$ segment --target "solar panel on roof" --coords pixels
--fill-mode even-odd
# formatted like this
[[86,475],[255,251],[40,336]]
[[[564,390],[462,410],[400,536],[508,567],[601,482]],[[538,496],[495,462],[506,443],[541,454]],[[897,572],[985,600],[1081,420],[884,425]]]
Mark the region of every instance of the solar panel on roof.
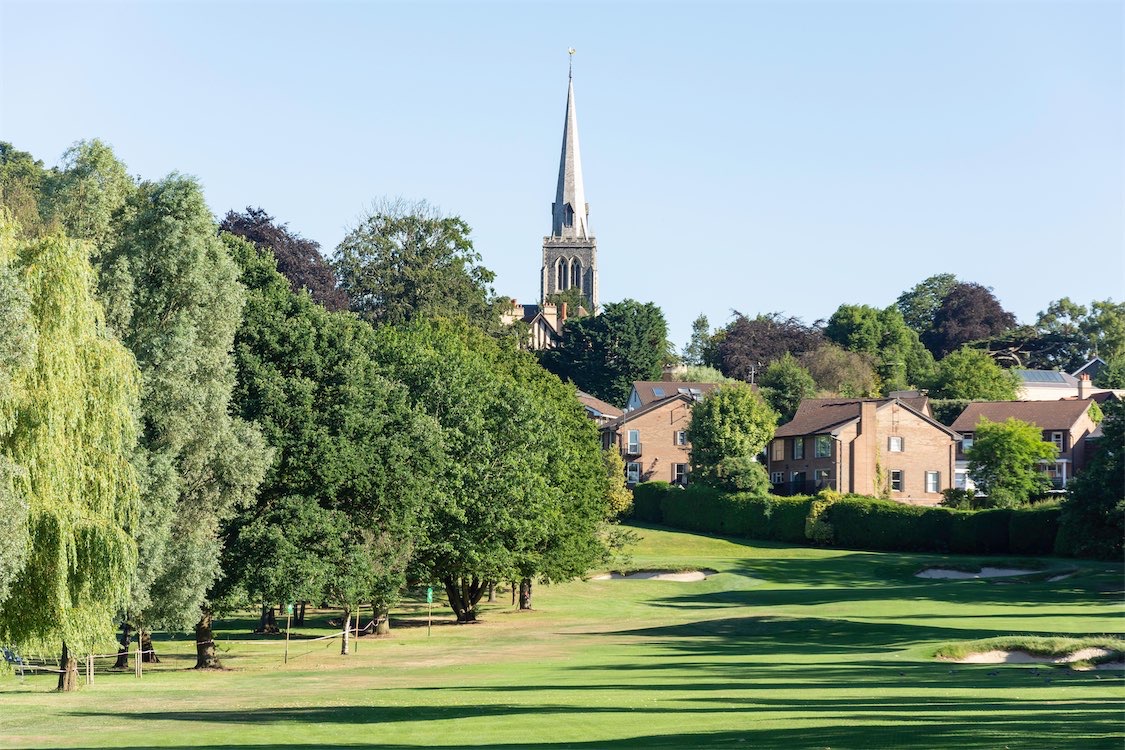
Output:
[[1062,372],[1052,371],[1029,370],[1019,370],[1019,374],[1022,379],[1027,382],[1067,384]]

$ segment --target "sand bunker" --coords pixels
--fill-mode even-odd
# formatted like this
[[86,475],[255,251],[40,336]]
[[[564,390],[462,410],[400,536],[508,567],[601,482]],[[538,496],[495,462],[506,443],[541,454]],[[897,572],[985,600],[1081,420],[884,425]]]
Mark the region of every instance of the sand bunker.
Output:
[[605,580],[638,579],[687,582],[700,581],[715,573],[715,571],[707,570],[686,571],[652,570],[650,571],[639,571],[627,574],[616,572],[606,573],[594,576],[590,580]]
[[958,663],[977,664],[1022,663],[1032,663],[1061,664],[1088,660],[1108,655],[1113,652],[1106,649],[1090,647],[1062,656],[1047,656],[1037,655],[1018,650],[1014,651],[996,650],[972,654],[955,661]]
[[918,578],[939,579],[973,579],[1007,577],[1027,575],[1038,571],[1019,569],[1010,569],[990,567],[982,567],[979,572],[971,572],[940,568],[929,568],[916,574]]

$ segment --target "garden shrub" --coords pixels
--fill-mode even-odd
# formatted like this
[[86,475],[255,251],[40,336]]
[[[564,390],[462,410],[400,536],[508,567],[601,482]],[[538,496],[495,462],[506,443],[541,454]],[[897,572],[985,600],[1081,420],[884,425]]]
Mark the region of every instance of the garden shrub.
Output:
[[663,517],[661,509],[663,498],[670,490],[674,489],[670,483],[661,481],[638,483],[633,490],[633,513],[632,517],[638,520],[658,524],[663,522]]
[[1039,555],[1053,553],[1059,526],[1060,509],[1057,502],[1045,502],[1026,508],[1012,510],[1009,526],[1009,551],[1014,554]]
[[954,512],[947,509],[914,506],[868,497],[848,495],[833,503],[825,514],[834,534],[835,543],[842,546],[876,550],[945,551],[949,550]]
[[1009,552],[1009,525],[1012,511],[1008,509],[990,509],[986,510],[954,513],[949,547],[952,552],[972,554],[982,553],[989,554],[1003,554]]
[[841,494],[828,490],[824,490],[815,497],[810,505],[805,524],[805,535],[807,539],[815,544],[832,544],[835,540],[834,530],[826,514],[828,510],[835,502],[841,498]]

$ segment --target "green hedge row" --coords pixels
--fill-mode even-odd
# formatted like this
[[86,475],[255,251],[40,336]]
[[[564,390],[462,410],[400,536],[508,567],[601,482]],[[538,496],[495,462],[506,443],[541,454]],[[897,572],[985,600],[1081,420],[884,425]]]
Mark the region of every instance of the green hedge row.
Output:
[[1059,510],[1056,504],[1044,504],[1025,509],[968,511],[910,505],[863,496],[826,494],[813,497],[755,496],[743,493],[729,494],[699,484],[683,488],[662,482],[640,483],[634,490],[634,518],[690,531],[708,532],[756,539],[803,543],[813,540],[850,548],[878,550],[1040,555],[1053,553],[1059,522]]

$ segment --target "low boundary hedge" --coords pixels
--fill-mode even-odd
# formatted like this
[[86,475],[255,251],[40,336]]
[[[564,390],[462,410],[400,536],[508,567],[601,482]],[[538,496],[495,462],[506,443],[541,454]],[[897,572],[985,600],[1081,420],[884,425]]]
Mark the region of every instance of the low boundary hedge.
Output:
[[1059,524],[1059,507],[1055,504],[1044,504],[1025,509],[966,511],[937,507],[914,506],[870,497],[825,493],[812,497],[757,496],[745,493],[727,493],[698,484],[683,488],[663,482],[639,483],[634,490],[634,518],[685,530],[792,543],[824,543],[856,549],[991,554],[1045,555],[1053,553]]

